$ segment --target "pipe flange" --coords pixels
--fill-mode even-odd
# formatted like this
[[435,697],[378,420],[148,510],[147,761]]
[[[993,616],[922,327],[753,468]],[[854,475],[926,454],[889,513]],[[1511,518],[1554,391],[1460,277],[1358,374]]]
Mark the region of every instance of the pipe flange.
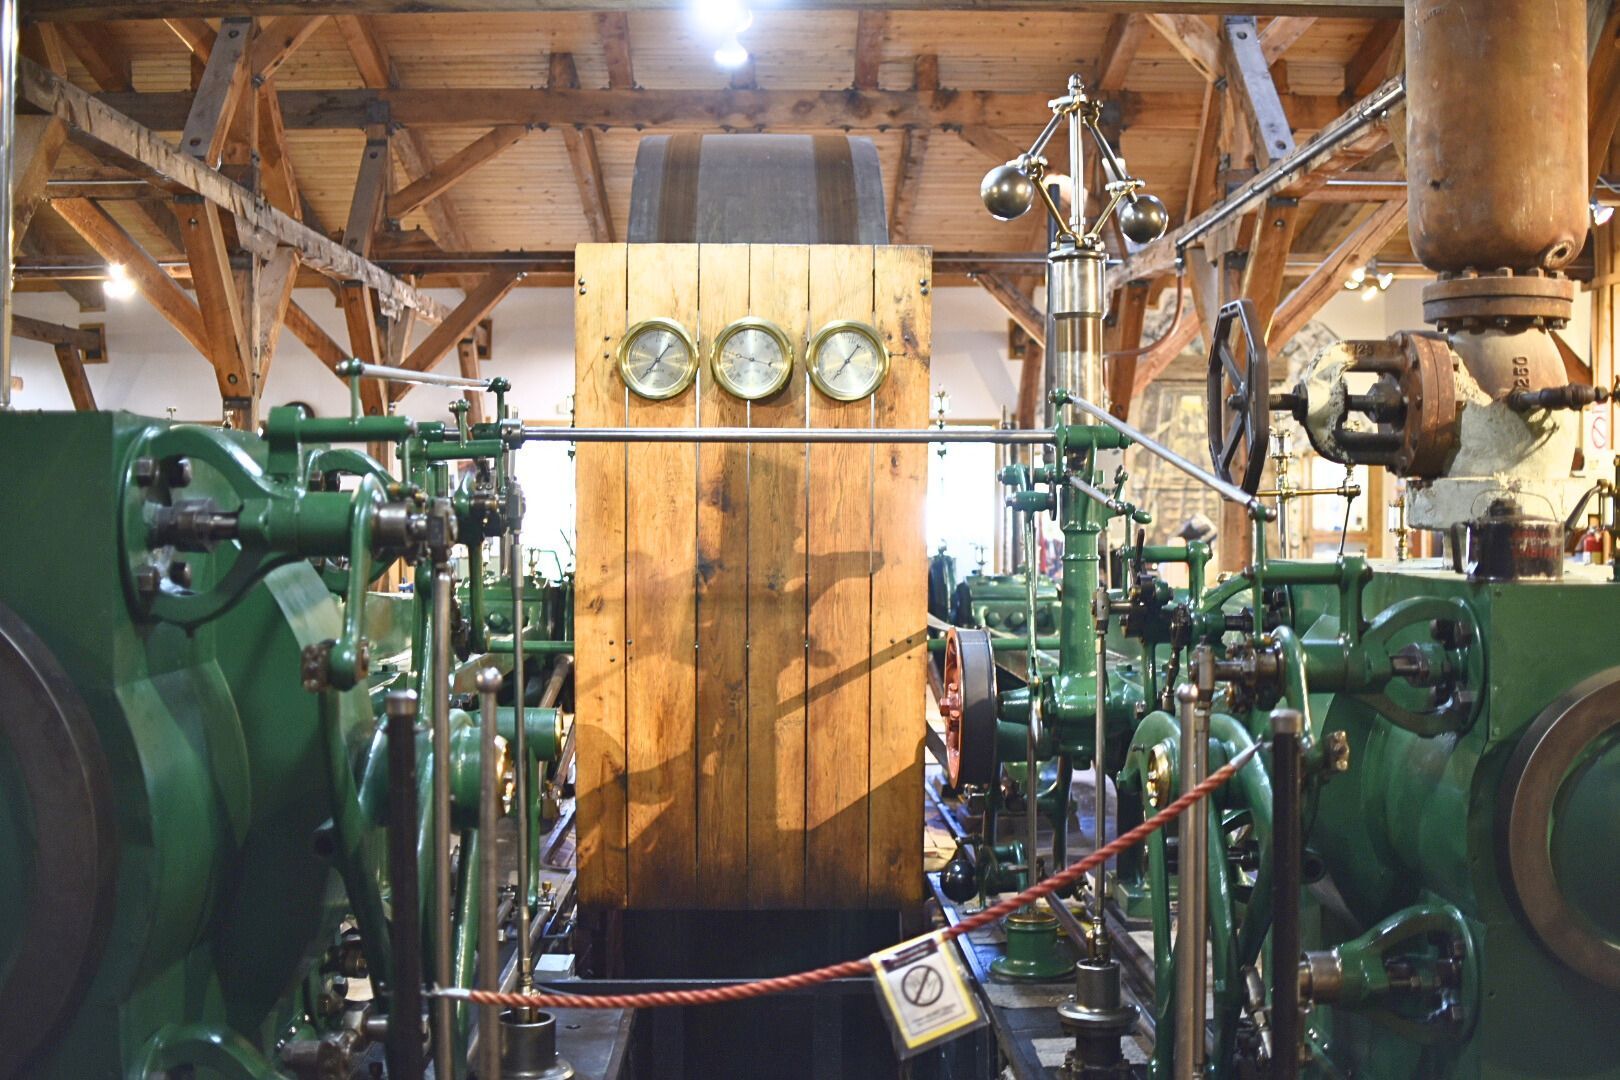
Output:
[[1394,455],[1392,466],[1402,476],[1433,477],[1441,475],[1457,446],[1461,403],[1458,395],[1456,375],[1456,358],[1445,339],[1424,334],[1401,334],[1400,340],[1403,363],[1397,380],[1406,411],[1400,430],[1401,445]]
[[1523,734],[1505,769],[1496,820],[1498,865],[1519,916],[1551,955],[1591,981],[1610,989],[1620,989],[1620,930],[1612,916],[1612,862],[1603,857],[1606,846],[1590,844],[1590,832],[1606,825],[1613,802],[1620,709],[1620,668],[1612,668],[1584,680],[1548,706]]
[[1532,271],[1516,273],[1506,268],[1483,274],[1472,271],[1459,275],[1444,277],[1426,286],[1423,293],[1424,319],[1444,329],[1460,328],[1469,318],[1483,321],[1541,319],[1561,323],[1567,321],[1573,313],[1574,283],[1563,275]]

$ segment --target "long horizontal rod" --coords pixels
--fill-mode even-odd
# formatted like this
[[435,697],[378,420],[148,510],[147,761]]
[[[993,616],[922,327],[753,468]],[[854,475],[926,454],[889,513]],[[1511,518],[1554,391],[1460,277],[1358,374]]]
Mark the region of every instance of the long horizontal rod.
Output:
[[[426,12],[517,14],[527,15],[536,11],[656,11],[686,7],[686,0],[551,0],[542,6],[531,0],[267,0],[121,0],[24,0],[23,10],[31,19],[76,20],[277,14],[421,13]],[[791,10],[960,11],[1154,13],[1305,15],[1397,19],[1403,11],[1399,0],[786,0],[778,6]]]
[[1046,444],[1055,440],[1050,430],[938,428],[920,429],[754,428],[590,428],[525,426],[522,433],[524,441],[536,442],[695,443],[764,443],[925,444],[946,443]]
[[1275,512],[1237,486],[1227,482],[1154,439],[1127,422],[1119,419],[1107,411],[1081,398],[1071,396],[1068,400],[1069,404],[1122,434],[1143,448],[1194,479],[1213,489],[1227,500],[1238,503],[1266,520],[1274,520]]
[[351,360],[337,366],[337,375],[344,377],[358,375],[362,377],[382,379],[396,382],[435,385],[480,390],[488,390],[491,380],[456,376],[393,366],[364,363],[357,360]]

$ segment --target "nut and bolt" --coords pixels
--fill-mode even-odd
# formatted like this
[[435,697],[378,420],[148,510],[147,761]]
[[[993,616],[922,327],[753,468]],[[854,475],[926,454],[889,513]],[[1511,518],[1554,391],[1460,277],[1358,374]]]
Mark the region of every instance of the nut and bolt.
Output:
[[135,459],[132,468],[132,476],[136,484],[143,487],[151,486],[156,480],[158,475],[157,460],[149,456],[143,456]]
[[143,565],[137,569],[134,576],[135,586],[138,593],[145,597],[149,597],[157,593],[160,587],[161,575],[156,567],[149,565]]
[[192,570],[188,563],[182,560],[175,560],[169,566],[168,575],[171,582],[184,589],[190,589],[192,584]]

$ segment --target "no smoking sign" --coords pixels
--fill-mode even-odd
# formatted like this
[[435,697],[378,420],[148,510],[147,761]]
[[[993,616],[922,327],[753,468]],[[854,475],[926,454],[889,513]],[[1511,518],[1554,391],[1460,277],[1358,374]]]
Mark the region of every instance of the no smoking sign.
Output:
[[971,990],[957,954],[936,932],[871,956],[880,997],[884,1002],[897,1050],[907,1057],[983,1024],[984,1019]]

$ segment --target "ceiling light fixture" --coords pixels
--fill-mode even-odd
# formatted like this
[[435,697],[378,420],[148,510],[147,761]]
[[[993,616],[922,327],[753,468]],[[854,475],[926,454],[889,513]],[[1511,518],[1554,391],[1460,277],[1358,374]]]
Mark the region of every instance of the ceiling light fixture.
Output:
[[1373,258],[1364,266],[1353,269],[1344,283],[1346,290],[1359,291],[1362,301],[1369,302],[1387,290],[1394,281],[1394,274],[1390,272],[1381,272],[1378,267],[1377,259]]
[[1601,227],[1608,224],[1615,214],[1615,206],[1604,204],[1593,198],[1590,203],[1591,220],[1594,227]]
[[136,292],[136,287],[122,263],[110,263],[108,269],[108,277],[103,283],[103,294],[109,299],[121,301],[133,298]]
[[749,52],[733,37],[716,49],[713,55],[714,62],[721,68],[729,70],[738,68],[746,64],[749,58]]
[[753,17],[751,11],[739,0],[694,0],[692,11],[694,19],[702,29],[709,34],[734,36],[743,32],[751,25]]

